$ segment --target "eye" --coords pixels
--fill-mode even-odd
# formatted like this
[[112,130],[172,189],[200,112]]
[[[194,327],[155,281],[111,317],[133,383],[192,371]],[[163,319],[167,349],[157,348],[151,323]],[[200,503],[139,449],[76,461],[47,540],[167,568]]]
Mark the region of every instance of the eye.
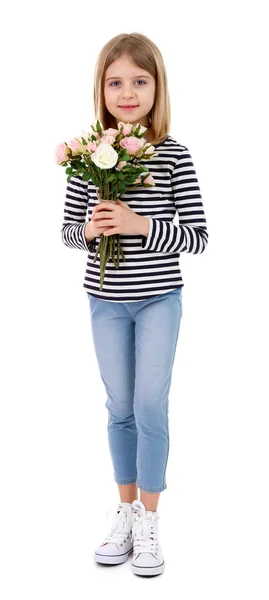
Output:
[[[139,80],[135,80],[138,81],[143,82],[145,84],[147,83],[143,80],[141,79],[137,79]],[[114,83],[118,83],[118,81],[115,81],[111,83],[110,86],[113,86]]]

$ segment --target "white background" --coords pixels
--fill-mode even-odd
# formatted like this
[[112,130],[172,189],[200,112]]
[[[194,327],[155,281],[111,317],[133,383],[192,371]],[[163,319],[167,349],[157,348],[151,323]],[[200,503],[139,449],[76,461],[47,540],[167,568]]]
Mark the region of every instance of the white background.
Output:
[[[158,599],[173,590],[181,600],[268,599],[268,503],[268,176],[268,60],[268,23],[265,18],[265,2],[164,2],[109,3],[71,2],[66,0],[51,3],[13,2],[2,11],[1,40],[2,75],[1,146],[1,420],[0,424],[1,484],[1,571],[0,590],[2,599],[83,600],[95,593],[100,598],[136,598],[139,592]],[[93,553],[110,529],[105,514],[119,499],[108,448],[106,394],[98,369],[91,334],[89,305],[83,282],[87,252],[67,248],[60,239],[66,183],[65,171],[54,164],[55,145],[87,130],[93,119],[93,71],[100,49],[110,39],[121,32],[140,32],[151,38],[161,50],[166,65],[172,108],[171,135],[190,150],[200,185],[209,233],[209,245],[202,255],[180,254],[183,279],[183,313],[170,393],[170,451],[167,469],[167,489],[161,493],[159,504],[159,537],[167,567],[162,576],[148,579],[132,575],[130,560],[118,567],[108,568],[94,564]]]

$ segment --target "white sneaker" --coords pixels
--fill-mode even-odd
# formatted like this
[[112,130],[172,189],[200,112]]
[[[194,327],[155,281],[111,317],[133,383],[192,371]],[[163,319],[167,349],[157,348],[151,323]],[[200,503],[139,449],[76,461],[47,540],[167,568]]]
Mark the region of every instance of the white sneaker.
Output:
[[161,547],[158,541],[158,522],[159,516],[157,511],[147,511],[143,503],[139,500],[134,500],[132,504],[133,516],[132,538],[133,542],[133,557],[131,567],[134,574],[147,576],[160,574],[164,571],[165,565]]
[[[94,556],[95,560],[99,563],[112,564],[119,564],[125,562],[132,551],[133,546],[132,537],[132,523],[133,519],[132,512],[132,503],[120,502],[116,504],[117,508],[109,534],[107,536],[102,543],[96,550]],[[106,514],[110,513],[111,509]]]

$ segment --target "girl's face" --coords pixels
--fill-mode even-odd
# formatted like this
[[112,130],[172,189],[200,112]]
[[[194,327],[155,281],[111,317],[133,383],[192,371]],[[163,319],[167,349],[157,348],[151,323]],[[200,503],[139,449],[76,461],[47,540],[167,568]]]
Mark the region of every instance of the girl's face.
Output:
[[[144,70],[139,67],[126,56],[122,56],[113,62],[106,70],[104,88],[105,103],[108,110],[115,118],[118,126],[118,121],[128,122],[132,124],[140,123],[143,127],[150,127],[149,119],[149,115],[154,102],[156,85],[154,77]],[[121,105],[135,105],[136,107],[130,111],[124,110]]]

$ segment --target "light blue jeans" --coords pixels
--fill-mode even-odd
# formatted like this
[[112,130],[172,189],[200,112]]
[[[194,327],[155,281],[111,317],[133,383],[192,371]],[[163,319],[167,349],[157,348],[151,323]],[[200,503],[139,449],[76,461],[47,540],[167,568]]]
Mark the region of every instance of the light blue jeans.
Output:
[[166,469],[169,451],[168,410],[168,401],[172,372],[182,313],[182,287],[169,292],[136,302],[113,302],[102,300],[87,293],[90,305],[92,335],[99,369],[107,394],[107,400],[105,405],[108,410],[108,443],[114,469],[114,479],[119,484],[128,484],[136,482],[138,487],[149,492],[161,492],[167,488],[166,477]]

